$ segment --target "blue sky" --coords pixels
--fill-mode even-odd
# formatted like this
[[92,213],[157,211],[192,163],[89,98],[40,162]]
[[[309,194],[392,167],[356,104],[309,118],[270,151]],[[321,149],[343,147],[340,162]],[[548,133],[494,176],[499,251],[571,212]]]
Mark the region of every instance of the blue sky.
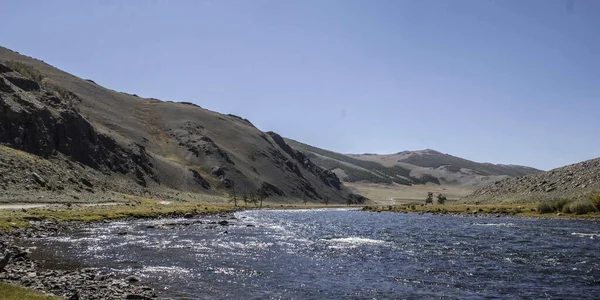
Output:
[[193,102],[207,109],[244,116],[262,130],[271,130],[309,144],[344,153],[387,153],[428,148],[477,161],[519,164],[548,169],[600,156],[600,1],[590,0],[451,0],[350,0],[130,1],[40,1],[0,1],[0,45],[43,60],[66,71],[116,90],[164,100]]

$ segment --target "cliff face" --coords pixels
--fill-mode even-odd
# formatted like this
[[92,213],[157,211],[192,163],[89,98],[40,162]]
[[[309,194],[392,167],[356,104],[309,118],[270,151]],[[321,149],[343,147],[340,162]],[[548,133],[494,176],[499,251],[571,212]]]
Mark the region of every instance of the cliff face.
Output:
[[76,109],[76,103],[79,99],[74,95],[68,98],[55,91],[46,88],[42,88],[40,84],[22,75],[5,64],[0,63],[0,142],[14,148],[46,158],[50,158],[59,153],[63,154],[75,161],[95,169],[134,175],[137,182],[142,186],[146,186],[146,177],[158,181],[153,173],[152,164],[143,146],[133,144],[128,147],[122,147],[110,136],[97,132],[90,122],[81,116]]
[[280,136],[274,133],[264,133],[253,126],[249,121],[236,116],[219,114],[189,103],[166,102],[113,91],[102,87],[90,80],[84,80],[61,71],[47,64],[0,47],[0,143],[12,148],[36,155],[47,160],[60,159],[83,166],[90,171],[91,181],[105,182],[107,176],[123,185],[131,184],[145,192],[167,189],[183,192],[222,194],[234,188],[240,193],[255,193],[260,190],[280,199],[302,198],[320,201],[326,197],[332,202],[365,201],[359,197],[352,196],[333,173],[316,166],[304,155],[291,149]]

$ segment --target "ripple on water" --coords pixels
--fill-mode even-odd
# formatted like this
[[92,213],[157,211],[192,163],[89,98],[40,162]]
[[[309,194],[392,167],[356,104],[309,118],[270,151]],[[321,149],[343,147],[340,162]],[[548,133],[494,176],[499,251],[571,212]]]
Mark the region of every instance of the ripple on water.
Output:
[[598,237],[600,237],[600,233],[582,233],[574,232],[570,234],[572,235],[587,238],[594,239]]
[[[448,297],[453,299],[508,298],[567,298],[596,299],[600,291],[600,260],[596,254],[600,240],[598,223],[547,220],[437,217],[424,215],[374,214],[342,210],[293,210],[236,212],[231,226],[210,230],[201,226],[194,227],[178,226],[163,230],[144,228],[150,224],[189,222],[183,219],[100,224],[54,240],[44,240],[48,245],[45,252],[43,243],[37,244],[40,252],[70,258],[86,266],[108,268],[114,272],[137,274],[162,292],[165,286],[171,287],[162,296],[178,299],[283,299],[356,299],[434,298]],[[203,220],[217,222],[223,218],[206,216]],[[117,235],[122,231],[127,231],[128,235]]]

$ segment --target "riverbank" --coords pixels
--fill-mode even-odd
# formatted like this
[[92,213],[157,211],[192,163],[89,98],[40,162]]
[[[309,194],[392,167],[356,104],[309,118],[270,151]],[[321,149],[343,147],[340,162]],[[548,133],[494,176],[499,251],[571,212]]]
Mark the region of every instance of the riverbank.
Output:
[[547,218],[566,219],[576,219],[595,220],[600,221],[600,212],[592,212],[585,214],[559,213],[538,213],[536,204],[486,204],[482,205],[466,204],[451,204],[441,205],[437,204],[431,205],[408,204],[392,206],[390,205],[380,206],[364,206],[363,211],[382,212],[434,214],[445,215],[447,214],[479,217],[504,217],[508,216],[521,217]]
[[[211,204],[187,201],[170,202],[128,195],[124,195],[123,202],[104,205],[52,204],[36,208],[4,209],[0,210],[0,254],[10,255],[10,260],[0,275],[0,294],[6,299],[58,299],[62,298],[85,299],[152,299],[158,297],[152,288],[139,283],[139,278],[134,276],[121,278],[113,277],[109,274],[102,274],[93,269],[61,270],[46,270],[40,268],[39,263],[29,258],[29,251],[17,245],[17,240],[25,238],[43,238],[80,227],[88,226],[93,223],[122,220],[172,218],[182,217],[189,218],[203,215],[226,214],[241,209],[227,204]],[[7,295],[19,295],[11,298]]]
[[[168,201],[123,194],[122,201],[90,204],[56,203],[20,204],[12,204],[0,209],[0,255],[10,252],[11,258],[5,272],[0,272],[0,283],[9,283],[0,285],[0,295],[20,295],[16,297],[2,299],[53,299],[70,298],[77,294],[82,299],[153,299],[157,297],[152,288],[140,284],[135,277],[131,278],[124,277],[120,278],[112,277],[108,274],[101,274],[98,270],[87,268],[72,270],[42,270],[39,263],[29,257],[29,251],[16,245],[19,239],[49,237],[97,223],[141,219],[184,218],[219,215],[229,218],[232,212],[247,209],[255,209],[257,206],[241,206],[235,207],[224,199],[212,199],[220,202],[212,203],[193,201]],[[341,206],[314,204],[285,204],[265,203],[263,209],[303,209],[345,207]]]

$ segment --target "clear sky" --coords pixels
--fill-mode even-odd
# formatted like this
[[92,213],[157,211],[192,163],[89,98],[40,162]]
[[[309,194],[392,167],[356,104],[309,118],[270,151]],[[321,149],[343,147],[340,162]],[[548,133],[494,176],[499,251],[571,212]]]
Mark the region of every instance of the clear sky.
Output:
[[2,0],[0,4],[0,45],[43,60],[59,68],[112,89],[165,100],[193,102],[205,108],[224,113],[232,113],[247,118],[262,130],[271,130],[309,144],[344,153],[387,153],[428,148],[477,161],[519,164],[548,169],[600,156],[600,1],[592,0],[389,0],[345,0],[133,1],[54,1]]

